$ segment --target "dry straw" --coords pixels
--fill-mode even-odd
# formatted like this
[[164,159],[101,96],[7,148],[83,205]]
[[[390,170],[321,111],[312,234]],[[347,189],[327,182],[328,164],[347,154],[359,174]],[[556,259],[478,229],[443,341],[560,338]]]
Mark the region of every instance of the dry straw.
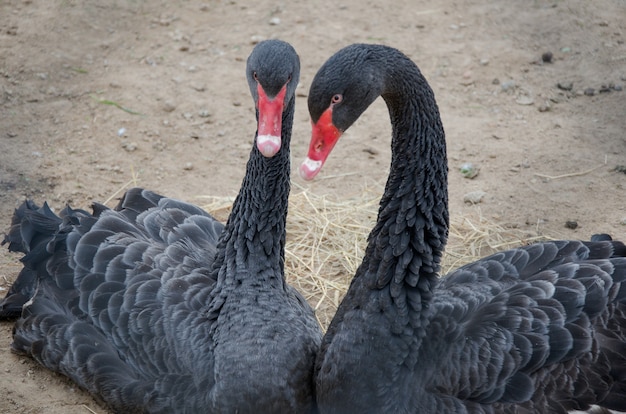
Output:
[[[302,293],[313,307],[322,326],[327,327],[347,289],[354,274],[363,257],[367,237],[375,222],[382,188],[365,188],[357,195],[339,200],[335,197],[315,194],[300,187],[290,194],[285,262],[285,269],[288,281]],[[497,251],[530,243],[543,238],[528,234],[518,229],[505,227],[486,220],[477,209],[471,217],[452,216],[450,233],[442,270],[443,274],[460,266]],[[202,206],[222,221],[227,218],[233,198],[211,198],[211,203]]]

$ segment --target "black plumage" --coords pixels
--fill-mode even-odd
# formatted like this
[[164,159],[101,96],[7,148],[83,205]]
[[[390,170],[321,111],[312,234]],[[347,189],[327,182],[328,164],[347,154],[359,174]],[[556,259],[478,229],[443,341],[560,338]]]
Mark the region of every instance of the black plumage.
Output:
[[[179,413],[205,413],[310,412],[314,405],[312,378],[314,358],[321,339],[321,331],[312,310],[301,295],[285,282],[284,270],[285,227],[290,171],[289,149],[300,66],[298,56],[289,44],[275,40],[258,43],[247,61],[247,77],[257,109],[257,118],[278,126],[279,136],[265,135],[270,144],[262,144],[258,137],[265,124],[259,121],[256,143],[252,150],[241,189],[225,227],[200,208],[141,189],[130,189],[114,209],[95,204],[93,213],[65,208],[58,217],[45,204],[40,208],[29,200],[17,209],[7,240],[10,250],[24,252],[23,269],[5,300],[0,304],[4,317],[19,316],[14,329],[13,351],[31,356],[48,369],[64,374],[102,400],[116,412]],[[271,114],[264,113],[268,105],[274,107]]]
[[389,176],[380,204],[377,222],[369,236],[365,256],[325,336],[316,363],[316,391],[320,413],[554,413],[589,409],[592,405],[626,412],[626,246],[601,234],[588,241],[551,241],[513,249],[480,259],[440,278],[438,273],[448,233],[449,224],[445,135],[433,92],[415,64],[398,50],[380,45],[355,44],[339,51],[322,66],[312,82],[308,102],[314,129],[308,157],[299,170],[308,180],[317,174],[341,134],[381,95],[387,104],[392,124],[392,158]]

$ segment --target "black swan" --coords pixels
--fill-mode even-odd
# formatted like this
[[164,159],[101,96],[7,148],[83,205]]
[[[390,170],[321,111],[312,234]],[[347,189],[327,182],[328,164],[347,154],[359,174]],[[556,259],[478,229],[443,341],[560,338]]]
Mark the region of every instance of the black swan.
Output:
[[[257,44],[247,61],[247,77],[257,110],[258,134],[267,136],[253,147],[241,188],[225,227],[198,207],[139,189],[129,190],[114,210],[95,204],[93,214],[67,208],[57,217],[45,204],[40,209],[30,200],[17,209],[7,240],[11,250],[24,252],[24,267],[3,307],[20,307],[19,301],[35,292],[15,324],[12,350],[31,356],[44,366],[67,376],[109,405],[115,412],[180,413],[308,413],[314,408],[313,368],[322,333],[311,308],[297,291],[287,284],[284,275],[285,228],[290,180],[290,142],[300,64],[295,50],[285,42],[274,40]],[[11,295],[20,295],[13,304]]]
[[501,252],[466,265],[440,279],[438,273],[448,231],[447,164],[444,132],[433,92],[415,64],[398,50],[386,46],[357,44],[341,49],[323,65],[313,80],[308,99],[313,131],[308,156],[299,173],[309,180],[319,171],[337,140],[379,95],[386,101],[392,124],[392,158],[389,176],[379,207],[377,222],[370,234],[364,258],[324,337],[316,361],[315,376],[318,407],[321,413],[562,413],[575,409],[586,410],[592,404],[624,412],[626,404],[626,246],[603,235],[594,236],[590,242],[572,241],[545,242]]

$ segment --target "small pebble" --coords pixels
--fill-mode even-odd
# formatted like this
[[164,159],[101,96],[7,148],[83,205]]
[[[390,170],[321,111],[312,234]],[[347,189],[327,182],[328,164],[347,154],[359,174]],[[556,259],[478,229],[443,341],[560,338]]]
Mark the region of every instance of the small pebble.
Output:
[[567,220],[565,223],[565,227],[572,230],[577,228],[578,226],[578,225],[577,221],[571,220]]
[[134,152],[137,148],[137,143],[133,142],[129,142],[131,143],[126,143],[122,144],[122,147],[128,152]]
[[512,90],[516,87],[516,83],[514,81],[510,80],[509,81],[505,81],[501,83],[501,89],[504,91],[508,91]]
[[595,89],[591,88],[586,88],[584,91],[584,95],[589,96],[594,96],[595,94]]
[[531,96],[525,95],[521,95],[516,98],[516,103],[520,105],[533,105],[534,101],[534,98]]
[[539,112],[546,112],[550,111],[551,107],[549,103],[549,102],[546,101],[545,103],[540,105],[538,108]]
[[544,52],[541,57],[543,62],[546,63],[552,63],[553,55],[553,53],[549,51],[545,52]]
[[191,162],[187,162],[184,166],[183,169],[188,171],[193,169],[193,164]]
[[571,91],[573,88],[573,82],[558,82],[557,85],[558,88],[562,90],[569,91]]
[[158,140],[152,144],[152,148],[158,151],[162,151],[166,149],[167,148],[167,144],[161,140]]
[[472,78],[472,73],[469,69],[468,71],[464,72],[462,76],[462,78],[460,82],[461,85],[466,86],[472,85],[474,82],[474,80]]
[[622,91],[622,86],[620,85],[614,85],[613,88],[616,91]]
[[460,171],[462,175],[466,178],[472,179],[476,177],[477,176],[479,172],[479,168],[471,163],[465,163],[460,167]]
[[270,19],[269,24],[272,25],[279,25],[280,23],[281,22],[279,17],[274,17]]
[[266,37],[259,35],[252,35],[250,41],[251,39],[251,44],[256,44],[266,39],[264,38]]
[[172,102],[170,101],[166,101],[163,106],[163,110],[166,112],[172,112],[176,109],[176,105]]
[[125,135],[127,131],[126,128],[122,128],[124,127],[118,129],[117,134],[120,138],[121,137]]
[[484,191],[475,191],[465,194],[463,199],[465,203],[473,204],[477,204],[480,203],[486,194]]

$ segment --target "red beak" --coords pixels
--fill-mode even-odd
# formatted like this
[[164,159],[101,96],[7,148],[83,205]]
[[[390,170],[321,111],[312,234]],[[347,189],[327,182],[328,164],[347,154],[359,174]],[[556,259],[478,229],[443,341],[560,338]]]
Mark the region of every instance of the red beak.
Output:
[[282,116],[287,85],[285,85],[273,99],[269,98],[259,83],[257,87],[258,93],[258,106],[259,114],[256,145],[260,152],[266,157],[272,157],[280,150],[281,146]]
[[318,174],[330,153],[343,132],[336,128],[332,122],[332,107],[329,107],[320,117],[316,124],[312,124],[312,135],[309,147],[308,156],[301,165],[299,171],[302,178],[306,180],[311,180]]

